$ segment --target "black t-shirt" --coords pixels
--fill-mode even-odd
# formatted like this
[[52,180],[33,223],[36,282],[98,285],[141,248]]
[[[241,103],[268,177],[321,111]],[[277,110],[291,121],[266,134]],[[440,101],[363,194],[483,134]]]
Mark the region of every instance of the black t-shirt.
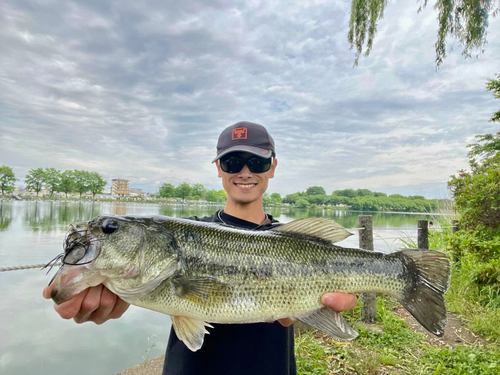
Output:
[[[206,335],[201,349],[195,352],[188,349],[183,342],[178,339],[172,328],[170,333],[162,375],[296,375],[296,369],[294,350],[294,343],[293,326],[284,327],[278,322],[272,323],[236,324],[212,324],[214,329],[208,328],[210,334]],[[269,215],[272,223],[263,225],[256,228],[256,224],[228,215],[221,210],[211,216],[202,218],[190,217],[189,219],[207,222],[223,222],[229,225],[250,230],[268,230],[280,224]]]

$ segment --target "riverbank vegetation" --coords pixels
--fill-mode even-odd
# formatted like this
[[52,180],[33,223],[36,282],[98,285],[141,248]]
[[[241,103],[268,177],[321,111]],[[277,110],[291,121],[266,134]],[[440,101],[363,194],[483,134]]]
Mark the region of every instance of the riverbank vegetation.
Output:
[[405,196],[398,194],[388,195],[382,192],[374,192],[367,189],[346,189],[333,191],[331,195],[327,195],[324,189],[319,186],[314,186],[309,188],[304,192],[298,192],[287,195],[281,201],[286,204],[292,204],[304,208],[312,206],[342,206],[349,207],[354,210],[365,211],[384,211],[407,212],[435,212],[440,208],[448,204],[449,200],[445,199],[427,199],[423,196],[418,195],[410,196]]
[[[37,168],[30,170],[25,179],[26,189],[34,193],[36,199],[49,200],[80,199],[106,201],[118,200],[135,202],[140,201],[163,203],[190,203],[194,204],[215,203],[223,204],[226,200],[226,192],[222,189],[207,189],[204,185],[199,183],[191,184],[184,182],[176,186],[170,183],[163,183],[160,187],[157,194],[133,194],[122,196],[114,196],[110,194],[102,194],[107,182],[96,172],[72,170],[59,171],[53,168]],[[282,198],[279,193],[265,193],[263,198],[265,207],[288,205],[300,208],[314,208],[318,207],[335,208],[348,208],[359,211],[416,212],[435,212],[445,207],[449,207],[451,202],[447,199],[427,199],[423,196],[418,195],[408,196],[397,194],[388,195],[382,192],[374,192],[368,189],[349,189],[337,190],[328,195],[322,186],[312,186],[301,192],[289,194]],[[12,194],[16,179],[10,167],[2,166],[0,170],[0,182],[5,181],[0,186],[7,194]],[[32,195],[27,193],[14,195],[20,199],[33,199]],[[43,189],[45,194],[40,194]]]
[[[402,310],[392,298],[378,296],[376,322],[373,326],[360,325],[361,317],[360,304],[356,309],[344,314],[361,335],[350,343],[336,341],[313,330],[300,334],[296,339],[296,353],[298,360],[299,374],[324,374],[328,373],[353,374],[500,374],[500,132],[497,133],[477,136],[477,142],[469,145],[469,170],[461,170],[449,180],[449,187],[455,200],[455,208],[459,224],[459,231],[452,233],[451,218],[444,216],[436,217],[429,239],[429,247],[449,252],[452,270],[449,290],[445,296],[449,313],[447,331],[442,339],[432,338],[420,328],[423,333],[415,332],[419,325],[408,328],[412,318]],[[408,236],[402,236],[403,247],[416,248],[416,242]],[[456,323],[450,327],[452,316]]]

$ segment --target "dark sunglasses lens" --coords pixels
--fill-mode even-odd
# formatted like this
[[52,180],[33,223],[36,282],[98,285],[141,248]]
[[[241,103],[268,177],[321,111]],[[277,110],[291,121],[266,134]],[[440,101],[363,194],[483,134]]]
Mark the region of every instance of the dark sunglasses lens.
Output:
[[243,158],[234,156],[229,157],[220,159],[220,165],[222,170],[227,173],[239,173],[243,169],[244,165],[248,165],[249,170],[253,173],[261,173],[266,172],[270,169],[272,162],[271,158],[267,159],[255,156],[248,159]]
[[267,159],[258,157],[252,157],[247,160],[247,164],[251,172],[256,173],[260,173],[267,172],[270,168],[272,162],[271,158]]
[[220,159],[220,165],[222,170],[227,173],[236,173],[240,172],[245,164],[245,160],[242,158],[232,156],[227,158]]

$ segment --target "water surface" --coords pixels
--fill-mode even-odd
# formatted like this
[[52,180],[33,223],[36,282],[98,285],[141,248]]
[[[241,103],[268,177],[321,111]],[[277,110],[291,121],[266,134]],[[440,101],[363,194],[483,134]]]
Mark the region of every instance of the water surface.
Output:
[[[131,306],[122,318],[98,326],[92,323],[79,324],[61,319],[54,311],[51,302],[42,298],[41,291],[52,277],[37,269],[0,272],[1,297],[0,312],[0,374],[78,375],[97,374],[113,374],[164,353],[171,324],[169,317],[162,314]],[[205,216],[214,212],[217,208],[212,206],[173,206],[149,204],[54,202],[30,202],[0,201],[0,267],[45,263],[62,251],[62,243],[69,224],[86,221],[100,214],[137,215],[165,215],[174,217]],[[416,237],[417,220],[430,218],[423,214],[372,213],[375,230],[375,248],[382,251],[396,250],[399,246],[397,239],[403,232]],[[287,222],[301,217],[316,216],[330,216],[356,234],[339,244],[357,247],[357,216],[364,213],[341,210],[302,210],[285,208],[267,210],[280,221]]]

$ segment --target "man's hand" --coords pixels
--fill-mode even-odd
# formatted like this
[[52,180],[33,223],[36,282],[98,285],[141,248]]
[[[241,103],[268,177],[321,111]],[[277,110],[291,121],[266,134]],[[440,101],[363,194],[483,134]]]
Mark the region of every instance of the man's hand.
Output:
[[[97,324],[101,324],[110,319],[116,319],[122,316],[130,305],[101,284],[97,286],[89,288],[83,291],[69,300],[58,305],[54,304],[55,311],[64,319],[72,319],[77,323],[83,323],[87,321],[91,321]],[[52,284],[44,288],[43,293],[43,298],[50,299],[53,286]]]
[[[340,312],[352,309],[357,306],[357,298],[354,294],[338,293],[326,293],[321,296],[321,301],[325,306],[330,308],[335,311]],[[287,318],[277,320],[284,326],[287,327],[294,323],[293,319]]]

